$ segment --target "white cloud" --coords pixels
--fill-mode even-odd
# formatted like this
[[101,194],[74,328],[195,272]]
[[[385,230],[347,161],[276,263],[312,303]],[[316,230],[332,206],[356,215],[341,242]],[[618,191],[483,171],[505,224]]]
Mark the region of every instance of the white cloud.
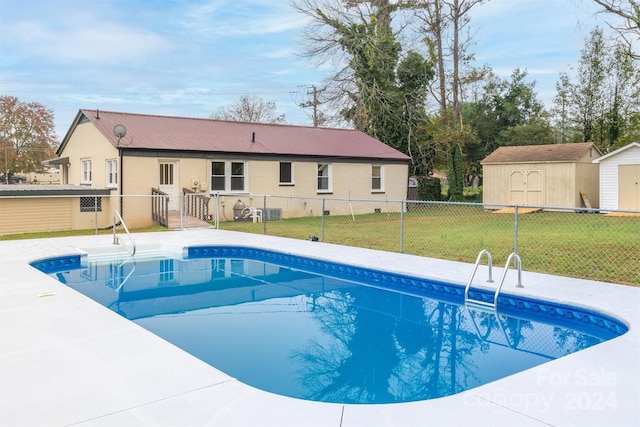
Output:
[[148,55],[169,49],[171,43],[154,33],[144,30],[112,22],[91,21],[62,27],[55,27],[39,22],[21,22],[16,24],[12,31],[17,43],[25,47],[30,54],[42,55],[60,62],[71,61],[87,61],[93,63],[120,63],[124,61],[137,61]]

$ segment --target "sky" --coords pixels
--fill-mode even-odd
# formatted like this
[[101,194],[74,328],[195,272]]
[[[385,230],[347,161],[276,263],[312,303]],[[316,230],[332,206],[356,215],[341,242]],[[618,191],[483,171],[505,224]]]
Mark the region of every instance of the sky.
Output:
[[[56,134],[59,140],[64,137],[79,109],[95,109],[136,113],[208,118],[220,108],[233,104],[241,95],[253,95],[278,104],[277,114],[285,114],[288,124],[312,125],[311,110],[298,107],[307,100],[312,86],[322,87],[322,81],[334,71],[328,63],[318,66],[301,55],[304,19],[291,8],[288,0],[96,0],[89,2],[74,0],[0,0],[0,95],[16,96],[22,101],[39,103],[54,112]],[[596,8],[590,0],[492,0],[474,8],[471,22],[475,43],[473,47],[477,65],[489,65],[498,76],[508,78],[515,68],[526,69],[541,101],[549,103],[555,93],[555,85],[561,72],[569,73],[576,65],[588,33],[598,25],[604,29],[611,17],[595,14]]]

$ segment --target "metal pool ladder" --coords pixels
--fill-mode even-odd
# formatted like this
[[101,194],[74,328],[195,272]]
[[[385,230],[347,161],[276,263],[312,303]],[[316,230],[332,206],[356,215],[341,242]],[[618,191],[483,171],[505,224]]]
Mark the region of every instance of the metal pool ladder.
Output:
[[[113,222],[113,244],[122,244],[131,256],[135,255],[136,250],[136,246],[135,242],[128,229],[122,217],[118,211],[114,211]],[[127,235],[130,241],[130,246],[125,245],[120,238],[116,233],[118,224],[118,221],[120,225],[121,224]]]
[[498,297],[510,265],[513,259],[516,265],[518,277],[518,281],[516,287],[520,288],[525,287],[522,285],[521,274],[522,270],[521,265],[521,258],[515,252],[510,254],[508,258],[502,275],[494,294],[493,303],[484,301],[477,299],[473,299],[469,298],[469,291],[473,280],[483,255],[487,255],[488,265],[488,283],[493,283],[492,274],[492,258],[490,252],[484,248],[478,256],[472,273],[466,285],[464,293],[464,304],[471,303],[496,309],[497,307]]

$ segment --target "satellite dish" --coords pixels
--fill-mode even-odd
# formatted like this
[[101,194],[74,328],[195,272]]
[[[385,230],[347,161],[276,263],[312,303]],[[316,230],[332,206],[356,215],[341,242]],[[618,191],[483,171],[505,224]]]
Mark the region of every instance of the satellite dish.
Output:
[[113,131],[115,135],[118,139],[119,140],[126,135],[126,130],[125,126],[119,124],[114,127]]

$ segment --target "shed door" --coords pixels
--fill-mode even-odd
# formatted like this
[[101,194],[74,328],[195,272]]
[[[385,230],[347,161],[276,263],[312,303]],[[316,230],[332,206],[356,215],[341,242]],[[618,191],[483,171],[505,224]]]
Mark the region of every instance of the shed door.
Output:
[[619,165],[618,184],[618,209],[623,210],[640,210],[640,165]]
[[159,162],[159,190],[165,193],[169,194],[169,203],[168,210],[178,210],[178,201],[179,197],[178,190],[178,166],[177,162]]
[[544,174],[542,170],[515,170],[510,172],[509,189],[510,193],[509,204],[543,206],[544,200]]

